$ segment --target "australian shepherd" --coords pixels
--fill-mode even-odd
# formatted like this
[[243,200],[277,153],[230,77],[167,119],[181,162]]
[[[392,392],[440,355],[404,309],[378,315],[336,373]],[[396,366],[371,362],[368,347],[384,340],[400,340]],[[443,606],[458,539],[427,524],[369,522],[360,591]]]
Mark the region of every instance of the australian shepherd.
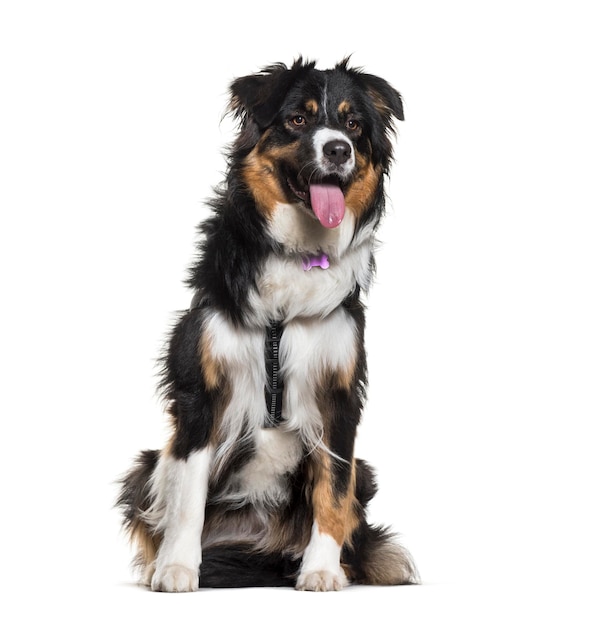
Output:
[[197,257],[186,280],[194,295],[190,308],[179,315],[164,354],[161,387],[172,423],[172,436],[162,450],[143,451],[122,481],[118,504],[123,512],[125,527],[137,549],[143,582],[155,591],[183,592],[205,587],[287,586],[314,591],[339,590],[349,583],[392,585],[417,582],[413,560],[388,529],[368,523],[365,509],[376,490],[374,473],[364,461],[354,458],[354,441],[365,398],[367,374],[364,340],[365,311],[360,297],[369,288],[374,272],[375,235],[385,207],[384,180],[392,160],[393,121],[404,119],[401,96],[386,80],[351,67],[347,60],[326,71],[300,58],[291,67],[277,64],[231,82],[230,112],[238,119],[238,134],[228,153],[227,177],[210,204],[213,214],[201,225]]

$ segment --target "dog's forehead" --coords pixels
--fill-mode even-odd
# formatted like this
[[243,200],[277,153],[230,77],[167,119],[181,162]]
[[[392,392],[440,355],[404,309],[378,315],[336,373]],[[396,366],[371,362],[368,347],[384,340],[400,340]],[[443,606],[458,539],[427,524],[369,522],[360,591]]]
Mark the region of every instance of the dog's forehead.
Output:
[[328,70],[324,71],[312,70],[302,81],[298,81],[289,92],[286,104],[289,108],[305,109],[309,113],[316,114],[322,111],[328,115],[349,113],[355,107],[357,102],[363,95],[358,93],[352,77],[345,73],[335,70]]

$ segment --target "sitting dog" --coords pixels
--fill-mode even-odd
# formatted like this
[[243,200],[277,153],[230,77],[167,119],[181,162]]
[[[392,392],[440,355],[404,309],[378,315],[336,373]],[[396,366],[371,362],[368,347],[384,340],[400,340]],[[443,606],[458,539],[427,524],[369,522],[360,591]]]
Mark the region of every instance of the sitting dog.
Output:
[[162,390],[173,427],[172,437],[161,451],[144,451],[123,479],[118,503],[123,511],[125,528],[136,545],[144,582],[156,591],[193,591],[203,587],[287,586],[316,591],[338,590],[350,583],[391,585],[417,582],[414,562],[388,529],[367,522],[366,507],[376,490],[374,474],[366,463],[354,458],[354,442],[364,400],[367,374],[364,340],[365,313],[361,298],[373,279],[375,235],[385,208],[384,179],[391,163],[393,120],[404,120],[401,95],[383,79],[351,67],[347,59],[326,71],[300,58],[290,67],[278,63],[231,83],[230,109],[240,129],[228,155],[227,178],[210,204],[213,214],[202,224],[197,257],[187,281],[194,294],[190,308],[179,316],[163,358]]

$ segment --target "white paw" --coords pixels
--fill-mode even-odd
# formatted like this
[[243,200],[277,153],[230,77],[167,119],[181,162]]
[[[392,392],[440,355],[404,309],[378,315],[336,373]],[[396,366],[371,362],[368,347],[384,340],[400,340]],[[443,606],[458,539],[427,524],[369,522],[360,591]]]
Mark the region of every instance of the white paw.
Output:
[[198,571],[192,570],[180,565],[169,565],[156,570],[151,581],[151,587],[153,591],[174,592],[190,592],[198,590]]
[[313,591],[338,591],[347,585],[347,578],[341,568],[338,573],[325,570],[312,572],[304,572],[299,575],[296,586],[296,590]]

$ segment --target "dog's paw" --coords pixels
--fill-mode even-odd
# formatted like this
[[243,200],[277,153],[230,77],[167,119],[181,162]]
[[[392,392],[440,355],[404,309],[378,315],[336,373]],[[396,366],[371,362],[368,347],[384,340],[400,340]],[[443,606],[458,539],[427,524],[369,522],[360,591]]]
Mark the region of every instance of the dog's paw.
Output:
[[304,572],[300,574],[297,580],[296,589],[306,591],[338,591],[347,585],[347,579],[342,569],[337,572],[333,572],[325,570],[312,572]]
[[151,588],[153,591],[174,592],[192,592],[198,590],[198,572],[179,565],[170,565],[162,568],[158,568],[153,575],[151,582]]

